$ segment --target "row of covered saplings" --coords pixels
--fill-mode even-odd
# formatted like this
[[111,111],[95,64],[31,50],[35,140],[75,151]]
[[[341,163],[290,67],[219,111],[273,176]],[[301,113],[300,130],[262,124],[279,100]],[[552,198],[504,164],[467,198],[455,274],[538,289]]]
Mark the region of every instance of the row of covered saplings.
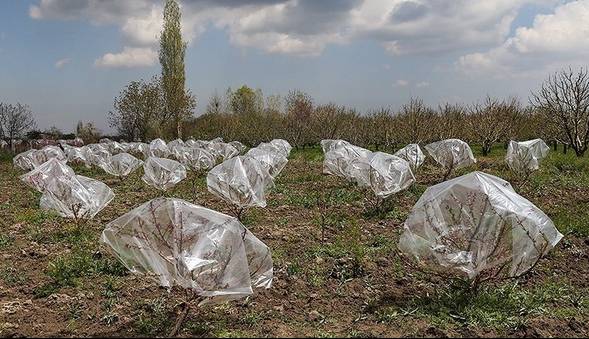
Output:
[[[476,286],[482,281],[499,277],[518,277],[533,268],[543,256],[561,240],[562,236],[548,216],[529,201],[515,192],[510,183],[498,177],[482,172],[477,171],[431,186],[422,194],[404,223],[404,228],[398,247],[405,254],[415,259],[420,265],[445,275],[466,276]],[[407,188],[414,180],[414,172],[426,158],[417,144],[410,144],[393,155],[378,152],[374,153],[341,140],[324,140],[322,144],[325,155],[324,173],[337,175],[371,189],[376,195],[384,198]],[[527,175],[538,168],[540,160],[546,156],[549,149],[541,139],[522,142],[511,141],[506,156],[506,163],[514,172]],[[425,147],[434,160],[446,169],[444,176],[445,180],[452,169],[468,166],[476,161],[468,144],[455,138],[430,144]]]
[[[109,223],[100,238],[131,272],[154,275],[162,286],[170,288],[177,286],[183,289],[184,302],[176,324],[170,334],[176,334],[188,312],[192,301],[203,303],[216,302],[239,298],[252,294],[255,287],[271,287],[273,267],[270,249],[245,228],[238,219],[179,199],[160,197],[147,202]],[[291,148],[285,140],[274,140],[251,149],[243,156],[237,156],[245,148],[240,144],[226,144],[219,140],[190,145],[177,141],[166,144],[160,139],[156,139],[141,151],[147,158],[144,162],[125,152],[132,149],[123,144],[111,142],[86,146],[82,149],[66,149],[65,153],[57,146],[48,146],[40,150],[32,150],[15,157],[14,164],[20,168],[32,167],[31,171],[21,176],[23,181],[42,193],[40,208],[54,210],[62,216],[78,220],[92,218],[112,200],[114,195],[111,189],[100,181],[78,175],[66,164],[69,158],[66,154],[75,154],[76,159],[89,166],[95,165],[118,176],[127,175],[143,164],[144,170],[143,181],[163,191],[172,187],[186,176],[185,165],[197,171],[213,167],[219,161],[223,161],[211,170],[207,180],[210,191],[241,208],[249,206],[265,206],[265,192],[286,164]],[[180,161],[163,158],[172,155]],[[120,147],[120,154],[109,155]]]
[[[165,287],[184,287],[185,301],[176,325],[170,334],[175,334],[189,310],[191,300],[203,302],[226,300],[252,294],[252,287],[269,287],[272,280],[272,262],[269,248],[252,235],[237,219],[178,199],[158,198],[145,203],[108,224],[101,238],[131,271],[154,274]],[[516,194],[508,183],[487,174],[475,172],[429,188],[420,199],[407,220],[399,247],[406,253],[443,272],[461,272],[476,280],[505,273],[511,276],[520,275],[535,265],[539,258],[562,238],[548,218],[530,202]],[[248,206],[264,206],[267,190],[286,163],[290,145],[279,140],[253,148],[244,156],[230,157],[211,170],[206,180],[210,191],[238,207],[239,211]],[[414,180],[413,172],[423,161],[424,157],[417,145],[408,146],[395,156],[370,152],[344,142],[324,142],[326,170],[344,174],[353,179],[357,172],[374,192],[385,197],[406,188],[408,181]],[[113,195],[108,186],[89,178],[78,176],[61,160],[51,158],[36,169],[24,175],[22,179],[42,191],[41,207],[54,209],[63,208],[60,214],[70,217],[77,214],[71,207],[76,204],[93,212],[84,212],[85,217],[91,217],[106,205]],[[444,150],[443,144],[455,145],[457,142],[442,142],[436,147],[426,147],[430,154],[451,154],[453,168],[457,168],[454,154],[464,154],[464,150]],[[361,173],[367,162],[370,174]],[[521,153],[527,158],[532,152],[528,151]],[[169,183],[169,179],[163,178],[159,183]],[[508,159],[518,156],[508,152]],[[370,160],[359,160],[358,155]],[[405,163],[401,162],[402,156],[406,157]]]

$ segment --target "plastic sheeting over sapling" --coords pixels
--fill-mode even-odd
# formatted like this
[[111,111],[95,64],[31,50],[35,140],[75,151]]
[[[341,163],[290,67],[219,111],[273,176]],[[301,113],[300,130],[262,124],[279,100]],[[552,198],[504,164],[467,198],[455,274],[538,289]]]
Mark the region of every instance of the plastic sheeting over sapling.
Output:
[[404,224],[404,231],[399,242],[399,249],[422,265],[436,271],[451,275],[464,277],[481,281],[497,277],[518,277],[534,267],[540,258],[548,253],[560,240],[562,236],[547,215],[529,201],[516,193],[508,182],[492,175],[480,172],[472,173],[443,182],[427,189],[416,203]]

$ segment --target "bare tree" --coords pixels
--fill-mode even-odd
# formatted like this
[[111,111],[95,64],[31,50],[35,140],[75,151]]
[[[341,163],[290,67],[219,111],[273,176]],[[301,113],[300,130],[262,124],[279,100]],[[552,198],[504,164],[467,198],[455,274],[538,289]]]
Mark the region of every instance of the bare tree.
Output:
[[32,112],[28,106],[17,103],[16,105],[0,103],[0,129],[8,140],[10,149],[13,149],[13,140],[23,138],[26,132],[36,128],[36,123],[33,117]]
[[547,116],[549,123],[561,130],[565,138],[558,140],[571,146],[574,150],[577,156],[583,156],[588,147],[589,141],[589,72],[587,68],[582,68],[575,72],[570,68],[567,70],[562,70],[553,74],[543,83],[538,91],[532,93],[531,104],[540,111]]
[[475,139],[482,144],[482,153],[484,157],[489,154],[494,143],[499,141],[509,135],[509,131],[514,125],[518,117],[521,113],[521,105],[516,98],[511,98],[507,100],[499,101],[488,96],[483,103],[476,103],[471,106],[469,110],[469,114],[466,120]]
[[303,145],[307,142],[306,137],[309,130],[309,124],[311,120],[314,108],[314,104],[311,96],[299,90],[294,90],[289,92],[286,98],[287,130],[289,140],[295,147],[299,147]]
[[410,102],[402,106],[399,116],[399,121],[401,125],[403,133],[404,141],[408,143],[421,143],[431,139],[431,130],[432,128],[431,123],[436,114],[432,109],[425,105],[422,99],[418,98],[411,98]]

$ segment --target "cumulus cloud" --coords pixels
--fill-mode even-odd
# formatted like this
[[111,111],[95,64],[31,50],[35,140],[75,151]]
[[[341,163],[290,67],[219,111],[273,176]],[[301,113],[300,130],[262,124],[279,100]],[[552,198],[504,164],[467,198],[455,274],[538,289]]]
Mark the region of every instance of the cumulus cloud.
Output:
[[55,68],[59,69],[63,68],[66,64],[70,63],[71,59],[69,58],[64,58],[55,62]]
[[529,70],[562,67],[563,65],[580,63],[589,57],[589,0],[581,0],[574,2],[567,3],[556,7],[553,13],[537,15],[530,27],[520,27],[516,29],[514,35],[508,38],[500,45],[485,52],[466,54],[459,59],[458,64],[463,70],[470,72],[492,72],[502,75],[513,75],[516,70],[518,74]]
[[151,47],[139,48],[125,47],[121,53],[108,53],[96,60],[94,64],[98,67],[110,67],[119,68],[140,67],[151,66],[155,64],[159,54]]
[[[211,26],[226,31],[232,44],[239,47],[259,49],[271,53],[305,56],[318,56],[331,44],[345,44],[358,40],[369,40],[380,44],[387,53],[393,56],[413,54],[435,54],[488,49],[488,52],[464,55],[459,62],[462,66],[493,67],[502,58],[508,59],[514,55],[559,52],[578,41],[585,41],[589,35],[585,30],[560,25],[554,30],[555,22],[567,17],[581,26],[589,21],[573,8],[570,12],[563,9],[568,6],[583,7],[587,0],[561,5],[553,15],[538,16],[532,27],[517,29],[514,37],[509,38],[513,22],[522,6],[528,3],[554,5],[562,0],[352,0],[330,1],[304,0],[194,0],[181,2],[183,13],[183,33],[189,43],[194,43],[200,35]],[[157,40],[162,24],[162,2],[158,0],[139,0],[129,1],[107,0],[41,0],[30,7],[29,13],[32,18],[50,20],[84,20],[96,25],[116,25],[120,28],[125,47],[123,52],[106,54],[96,62],[103,66],[124,64],[128,67],[149,65],[149,57],[157,47]],[[126,62],[102,62],[106,60],[126,60]],[[545,43],[549,38],[556,42]]]

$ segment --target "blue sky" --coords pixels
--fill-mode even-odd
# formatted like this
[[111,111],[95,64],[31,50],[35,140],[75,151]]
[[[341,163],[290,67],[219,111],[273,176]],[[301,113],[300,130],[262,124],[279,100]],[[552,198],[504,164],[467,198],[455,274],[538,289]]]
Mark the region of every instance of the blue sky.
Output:
[[[194,0],[182,2],[184,17],[183,28],[189,44],[186,59],[187,84],[198,97],[197,113],[202,112],[211,93],[244,84],[261,89],[266,94],[285,94],[291,89],[301,89],[312,95],[317,103],[334,102],[351,106],[363,111],[382,106],[398,107],[413,96],[420,96],[429,104],[460,101],[469,103],[481,99],[486,95],[503,96],[515,95],[526,101],[530,91],[538,86],[548,73],[568,65],[585,65],[589,51],[589,1],[459,0],[323,1],[319,3],[306,0],[267,1],[263,0],[229,1]],[[160,26],[161,1],[152,0],[106,1],[80,0],[45,0],[41,1],[0,1],[0,101],[9,103],[22,102],[32,107],[40,129],[55,126],[65,131],[71,131],[78,120],[95,122],[103,131],[109,132],[106,116],[116,95],[129,81],[158,75],[156,36]]]

